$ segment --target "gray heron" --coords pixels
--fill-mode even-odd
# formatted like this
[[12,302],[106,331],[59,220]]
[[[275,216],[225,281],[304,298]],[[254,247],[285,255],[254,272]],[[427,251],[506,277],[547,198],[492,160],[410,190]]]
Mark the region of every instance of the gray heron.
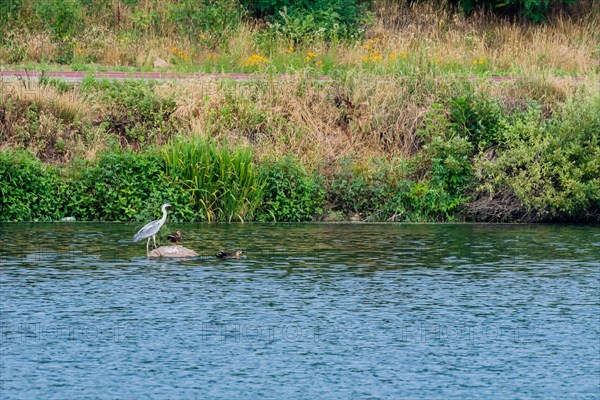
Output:
[[145,238],[148,238],[147,245],[147,254],[149,254],[149,248],[150,238],[152,238],[154,242],[155,250],[157,247],[155,237],[158,232],[162,226],[165,222],[167,217],[167,207],[172,206],[168,203],[164,203],[162,206],[162,218],[158,220],[151,221],[138,231],[133,238],[133,242],[137,242]]
[[178,244],[180,244],[182,240],[182,234],[179,230],[174,233],[169,234],[167,238],[168,240],[169,241]]
[[219,251],[219,252],[215,254],[215,256],[222,259],[226,259],[235,258],[237,259],[242,257],[243,250],[238,250],[234,253],[226,252],[222,250]]

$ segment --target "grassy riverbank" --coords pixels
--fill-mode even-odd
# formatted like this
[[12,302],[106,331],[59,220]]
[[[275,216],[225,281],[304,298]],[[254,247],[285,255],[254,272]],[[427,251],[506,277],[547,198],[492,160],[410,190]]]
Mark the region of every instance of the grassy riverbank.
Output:
[[501,221],[598,220],[600,192],[600,96],[597,82],[520,80],[499,84],[428,73],[381,78],[355,73],[327,82],[316,82],[298,74],[285,81],[166,83],[86,81],[79,87],[52,80],[41,84],[22,82],[0,85],[0,124],[2,135],[0,220],[50,220],[70,216],[85,220],[143,220],[155,215],[158,204],[166,200],[174,204],[174,218],[183,221],[273,220],[282,221],[359,218],[370,221],[430,221],[475,220]]
[[[522,16],[545,23],[526,22],[478,11],[467,16],[444,2],[342,0],[305,4],[279,10],[280,2],[210,1],[35,1],[9,0],[0,7],[0,68],[28,67],[38,69],[121,70],[260,73],[261,79],[247,82],[220,81],[170,82],[111,82],[88,78],[79,86],[55,80],[0,82],[0,220],[53,220],[72,215],[81,220],[145,220],[154,216],[162,200],[174,203],[173,217],[180,221],[288,221],[358,219],[369,221],[598,221],[600,213],[600,146],[599,27],[597,2],[580,0],[572,5],[532,1]],[[488,79],[493,74],[512,75],[514,80],[494,84]],[[167,64],[154,66],[159,57]],[[327,81],[313,79],[327,74]],[[285,81],[275,76],[286,72]]]

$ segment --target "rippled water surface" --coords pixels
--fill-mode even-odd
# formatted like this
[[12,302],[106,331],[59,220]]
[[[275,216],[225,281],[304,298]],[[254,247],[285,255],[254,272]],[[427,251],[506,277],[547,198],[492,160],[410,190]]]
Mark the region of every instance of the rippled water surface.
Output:
[[[61,224],[0,224],[0,399],[83,398],[232,398],[309,399],[338,398],[445,399],[600,398],[600,229],[596,227],[476,225],[251,224],[171,226],[184,232],[184,245],[202,254],[194,260],[152,260],[145,257],[145,243],[130,242],[137,225],[65,223]],[[212,256],[218,249],[231,250],[243,248],[248,256],[238,260],[219,260]]]

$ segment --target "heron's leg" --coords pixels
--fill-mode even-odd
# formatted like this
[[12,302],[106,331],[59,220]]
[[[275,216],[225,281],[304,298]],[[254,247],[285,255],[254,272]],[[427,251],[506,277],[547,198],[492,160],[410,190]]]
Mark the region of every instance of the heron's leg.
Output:
[[149,255],[149,248],[150,238],[148,238],[147,243],[147,255]]
[[155,235],[152,236],[154,242],[155,250],[157,247],[156,242]]

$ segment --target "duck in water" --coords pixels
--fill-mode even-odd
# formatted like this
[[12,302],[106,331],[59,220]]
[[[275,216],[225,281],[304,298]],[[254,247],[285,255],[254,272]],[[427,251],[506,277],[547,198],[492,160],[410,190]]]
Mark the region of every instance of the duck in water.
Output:
[[233,258],[238,259],[242,257],[243,250],[237,250],[235,253],[227,252],[221,250],[214,255],[218,258],[225,259],[229,259]]
[[168,241],[178,244],[180,244],[182,240],[182,234],[179,230],[174,233],[169,234],[167,237]]

